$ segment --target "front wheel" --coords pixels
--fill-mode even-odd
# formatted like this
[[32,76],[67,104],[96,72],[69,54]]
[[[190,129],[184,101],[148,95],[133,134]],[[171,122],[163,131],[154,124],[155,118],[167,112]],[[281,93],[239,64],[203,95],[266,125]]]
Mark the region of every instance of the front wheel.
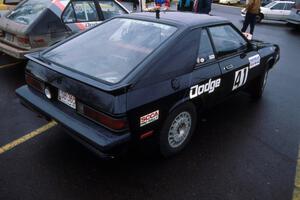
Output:
[[195,106],[191,103],[186,103],[175,110],[168,116],[160,132],[159,138],[159,142],[160,152],[164,157],[168,157],[178,153],[188,144],[194,131],[196,126],[197,116]]
[[251,86],[250,87],[250,93],[253,99],[259,99],[261,98],[265,87],[267,82],[268,74],[269,70],[267,68],[266,70],[261,76],[254,80]]

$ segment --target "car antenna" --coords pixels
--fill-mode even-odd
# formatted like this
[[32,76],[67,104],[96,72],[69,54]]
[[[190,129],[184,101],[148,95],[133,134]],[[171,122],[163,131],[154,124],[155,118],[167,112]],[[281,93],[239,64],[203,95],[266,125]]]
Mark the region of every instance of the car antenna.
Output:
[[160,9],[158,8],[155,10],[156,14],[156,18],[159,19],[160,19]]

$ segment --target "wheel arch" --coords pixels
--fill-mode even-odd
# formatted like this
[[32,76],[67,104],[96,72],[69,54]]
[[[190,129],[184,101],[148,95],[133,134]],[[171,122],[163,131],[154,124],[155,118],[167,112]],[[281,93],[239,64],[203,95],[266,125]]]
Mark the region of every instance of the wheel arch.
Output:
[[185,104],[192,104],[190,105],[194,106],[194,107],[196,111],[198,116],[198,112],[203,108],[204,104],[204,102],[202,98],[196,100],[198,101],[196,102],[187,97],[185,98],[184,98],[178,101],[171,106],[168,112],[169,113],[173,112],[177,108]]
[[269,58],[268,59],[266,62],[267,68],[268,69],[274,68],[273,67],[275,63],[275,59],[273,56]]

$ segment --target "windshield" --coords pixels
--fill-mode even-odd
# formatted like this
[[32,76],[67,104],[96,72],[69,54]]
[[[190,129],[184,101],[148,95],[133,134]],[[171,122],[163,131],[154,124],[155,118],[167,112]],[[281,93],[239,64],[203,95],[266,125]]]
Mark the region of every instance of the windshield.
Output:
[[276,2],[272,2],[264,6],[266,8],[271,8],[274,4],[275,6]]
[[11,20],[21,24],[28,25],[32,23],[42,12],[42,11],[46,9],[47,7],[51,2],[52,1],[46,0],[29,0],[25,2],[16,7],[16,9],[10,12],[7,16],[7,18]]
[[85,33],[80,35],[69,41],[49,51],[44,53],[43,58],[49,61],[97,79],[103,80],[110,83],[116,83],[120,81],[152,52],[175,32],[176,28],[172,26],[157,23],[138,20],[116,18],[101,25]]

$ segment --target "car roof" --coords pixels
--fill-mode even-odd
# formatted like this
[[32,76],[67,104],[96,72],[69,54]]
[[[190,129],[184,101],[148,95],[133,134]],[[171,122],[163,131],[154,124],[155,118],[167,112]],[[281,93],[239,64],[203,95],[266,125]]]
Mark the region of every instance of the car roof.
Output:
[[296,3],[293,1],[275,1],[273,2],[280,3]]
[[224,18],[205,14],[200,14],[189,12],[174,12],[170,11],[166,12],[162,11],[160,13],[160,19],[156,19],[156,13],[154,12],[148,12],[134,13],[130,15],[131,17],[136,18],[141,18],[147,20],[158,20],[163,22],[164,23],[169,23],[188,26],[188,27],[201,26],[206,26],[219,24],[230,23],[229,21]]

